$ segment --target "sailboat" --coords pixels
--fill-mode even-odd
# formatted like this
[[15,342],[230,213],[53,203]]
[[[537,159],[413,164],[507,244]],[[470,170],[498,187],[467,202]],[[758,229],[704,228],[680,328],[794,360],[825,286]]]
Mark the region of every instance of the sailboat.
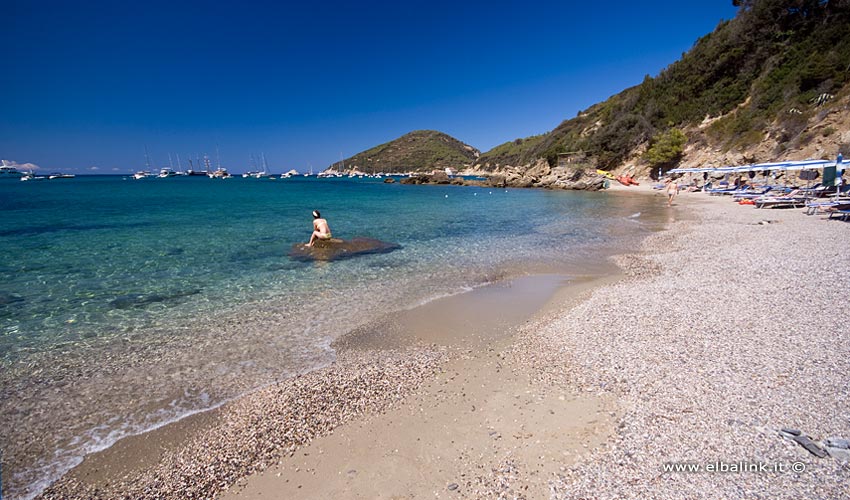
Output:
[[244,178],[250,178],[254,177],[259,173],[256,169],[256,163],[254,155],[250,153],[249,157],[251,170],[243,173],[242,176]]
[[[215,171],[208,174],[209,178],[222,179],[226,179],[231,177],[231,176],[226,169],[221,167],[219,151],[218,144],[216,147],[217,167]],[[205,161],[209,172],[209,160],[205,155]]]
[[261,172],[257,172],[254,176],[256,178],[264,178],[269,177],[269,175],[267,171],[267,166],[266,161],[264,155],[264,153],[261,153],[261,154],[263,169]]
[[173,168],[172,158],[170,153],[168,154],[169,162],[169,167],[164,167],[160,169],[159,178],[164,178],[177,176],[178,174]]
[[150,177],[154,177],[154,174],[151,173],[151,169],[149,156],[147,146],[145,146],[145,155],[146,169],[141,171],[136,172],[132,177],[137,180],[144,179]]
[[[189,163],[189,170],[187,170],[186,175],[193,176],[208,176],[209,166],[209,161],[205,154],[205,162],[207,166],[207,170],[194,170],[192,161],[191,156],[188,161]],[[197,168],[201,169],[201,162],[200,157],[196,155],[196,162]]]

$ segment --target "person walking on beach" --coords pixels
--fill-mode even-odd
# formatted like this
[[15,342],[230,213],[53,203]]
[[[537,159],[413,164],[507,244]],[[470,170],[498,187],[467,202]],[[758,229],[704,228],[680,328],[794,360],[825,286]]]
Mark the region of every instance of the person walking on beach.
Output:
[[323,218],[318,210],[314,210],[312,214],[314,218],[313,225],[313,231],[308,246],[313,247],[316,240],[328,240],[332,237],[328,222]]
[[679,192],[678,184],[672,179],[668,179],[666,187],[666,192],[668,197],[667,206],[671,207],[674,198]]

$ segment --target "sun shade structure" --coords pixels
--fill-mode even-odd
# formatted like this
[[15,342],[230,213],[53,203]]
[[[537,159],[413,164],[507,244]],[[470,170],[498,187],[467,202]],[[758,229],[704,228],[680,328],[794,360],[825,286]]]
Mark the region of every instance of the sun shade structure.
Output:
[[791,161],[753,164],[737,166],[713,167],[685,168],[678,168],[668,171],[668,173],[703,173],[707,172],[712,173],[737,173],[754,171],[759,172],[781,170],[797,170],[820,169],[833,166],[840,170],[844,170],[847,165],[850,165],[850,160],[845,160],[840,163],[834,160],[805,160],[803,161]]

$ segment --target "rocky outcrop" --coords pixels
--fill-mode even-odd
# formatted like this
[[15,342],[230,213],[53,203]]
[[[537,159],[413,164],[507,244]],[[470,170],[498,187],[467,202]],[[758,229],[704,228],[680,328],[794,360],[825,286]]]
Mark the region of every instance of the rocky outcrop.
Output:
[[312,248],[303,243],[295,243],[288,254],[291,259],[299,261],[329,261],[340,260],[369,254],[388,253],[401,248],[400,245],[371,238],[355,238],[348,240],[334,238],[327,240],[317,240]]
[[444,173],[423,174],[402,179],[401,184],[446,184],[504,188],[536,188],[597,191],[605,188],[605,178],[597,174],[595,170],[587,166],[559,167],[551,168],[545,160],[540,160],[523,172],[511,171],[490,174],[484,179],[465,179],[461,177],[450,177]]

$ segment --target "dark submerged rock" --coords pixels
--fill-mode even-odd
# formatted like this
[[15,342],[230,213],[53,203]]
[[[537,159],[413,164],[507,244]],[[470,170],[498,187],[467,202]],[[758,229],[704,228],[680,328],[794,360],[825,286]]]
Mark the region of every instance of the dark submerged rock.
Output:
[[295,243],[288,254],[291,259],[299,261],[331,261],[371,254],[388,253],[401,248],[400,245],[371,238],[355,238],[347,240],[332,238],[333,239],[316,241],[313,247],[309,247],[306,243]]
[[19,302],[23,302],[24,298],[19,295],[12,293],[4,292],[0,291],[0,305],[6,305],[15,303]]
[[201,289],[193,289],[189,290],[163,294],[135,294],[123,295],[116,298],[109,302],[110,306],[116,309],[142,308],[154,303],[158,303],[178,300],[201,293]]

